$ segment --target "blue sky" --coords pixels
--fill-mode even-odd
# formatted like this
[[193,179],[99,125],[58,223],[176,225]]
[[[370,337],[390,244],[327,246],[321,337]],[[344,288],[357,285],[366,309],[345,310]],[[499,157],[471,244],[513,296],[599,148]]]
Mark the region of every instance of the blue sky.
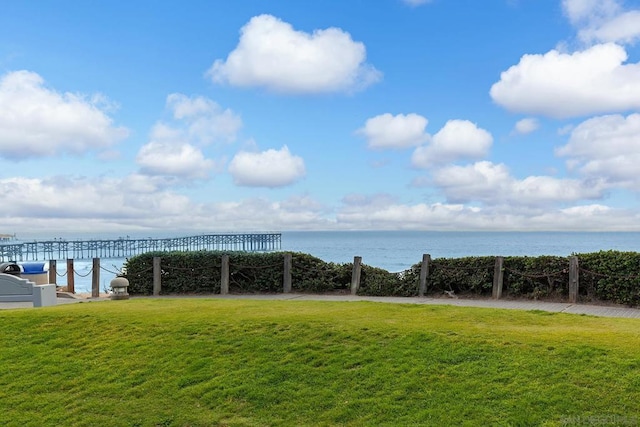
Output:
[[56,1],[5,1],[0,16],[0,183],[2,232],[18,233],[192,231],[417,229],[426,230],[639,230],[640,146],[640,0],[486,0],[463,0],[189,1]]

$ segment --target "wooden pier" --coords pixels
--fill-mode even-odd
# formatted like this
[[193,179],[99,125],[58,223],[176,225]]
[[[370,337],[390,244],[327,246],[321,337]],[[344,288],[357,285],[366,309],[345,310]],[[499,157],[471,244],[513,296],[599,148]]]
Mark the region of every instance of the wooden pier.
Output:
[[73,259],[112,258],[125,258],[147,252],[193,251],[206,250],[260,252],[276,251],[281,249],[281,233],[247,233],[243,234],[213,234],[173,238],[147,239],[123,238],[108,240],[67,240],[61,239],[42,241],[0,243],[0,262],[13,261],[39,261]]

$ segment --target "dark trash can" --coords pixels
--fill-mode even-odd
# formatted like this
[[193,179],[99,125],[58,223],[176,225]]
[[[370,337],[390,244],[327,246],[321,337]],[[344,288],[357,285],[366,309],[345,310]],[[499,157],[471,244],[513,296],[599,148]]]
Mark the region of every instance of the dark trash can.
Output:
[[20,275],[22,271],[21,267],[16,263],[14,262],[3,262],[5,263],[0,263],[0,273],[3,273],[12,275],[16,276],[20,276]]

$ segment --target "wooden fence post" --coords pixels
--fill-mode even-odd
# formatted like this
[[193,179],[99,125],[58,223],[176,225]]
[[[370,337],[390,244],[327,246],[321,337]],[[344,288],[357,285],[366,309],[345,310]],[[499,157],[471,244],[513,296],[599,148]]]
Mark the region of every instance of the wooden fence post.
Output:
[[502,295],[504,272],[503,268],[504,266],[504,258],[501,256],[497,256],[495,262],[493,282],[492,297],[494,299],[500,299]]
[[100,258],[93,258],[92,277],[92,298],[98,298],[100,291],[99,285],[100,286]]
[[283,291],[285,293],[290,293],[292,289],[292,277],[291,273],[292,265],[292,253],[284,253],[284,268]]
[[75,283],[74,279],[75,279],[74,267],[74,263],[73,259],[67,259],[67,292],[71,293],[75,293]]
[[221,264],[221,295],[225,295],[229,293],[229,255],[222,255]]
[[351,289],[351,294],[356,295],[360,285],[361,265],[362,257],[358,256],[355,256],[354,259],[352,274]]
[[161,257],[153,257],[153,296],[159,296],[161,291]]
[[429,275],[429,271],[431,260],[430,254],[423,254],[420,273],[419,297],[424,297],[427,287],[427,282]]
[[57,261],[55,260],[50,260],[49,263],[49,283],[52,284],[57,284]]
[[577,256],[571,256],[569,262],[569,303],[577,303],[579,284],[579,264]]

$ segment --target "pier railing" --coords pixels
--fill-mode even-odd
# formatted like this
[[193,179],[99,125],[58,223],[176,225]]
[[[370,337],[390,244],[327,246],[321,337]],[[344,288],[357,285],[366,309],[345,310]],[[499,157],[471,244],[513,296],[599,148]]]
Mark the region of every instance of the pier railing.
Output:
[[210,234],[184,237],[168,238],[148,238],[144,239],[128,238],[88,240],[67,240],[61,239],[42,241],[0,243],[0,262],[13,261],[39,261],[73,259],[112,258],[124,258],[148,252],[163,251],[161,252],[180,251],[215,250],[230,251],[265,252],[281,250],[281,233],[243,233],[241,234]]

